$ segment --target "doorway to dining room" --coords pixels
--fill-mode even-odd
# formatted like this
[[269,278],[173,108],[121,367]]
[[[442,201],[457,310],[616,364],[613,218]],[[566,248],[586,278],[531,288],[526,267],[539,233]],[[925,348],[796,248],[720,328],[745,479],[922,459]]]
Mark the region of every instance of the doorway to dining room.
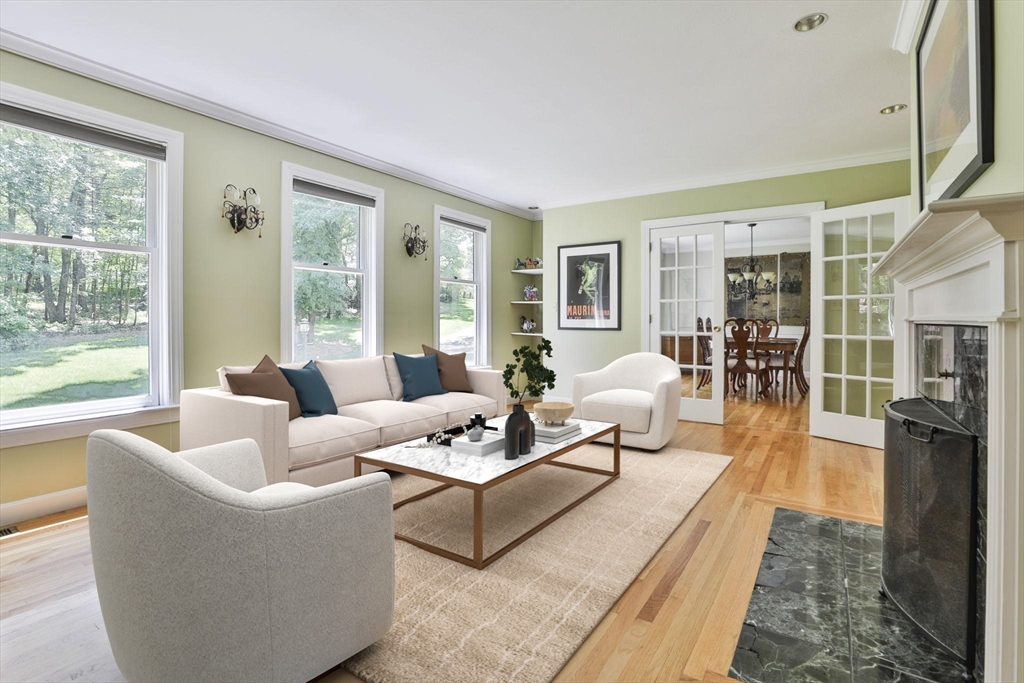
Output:
[[[641,303],[644,314],[641,329],[642,348],[672,358],[679,363],[682,385],[678,419],[725,425],[725,400],[738,400],[747,385],[747,377],[740,377],[734,391],[731,384],[734,367],[727,368],[728,358],[736,356],[732,335],[725,330],[729,307],[727,300],[731,293],[733,314],[742,303],[741,317],[748,315],[736,283],[738,278],[754,289],[754,301],[771,290],[776,292],[775,300],[769,306],[777,317],[781,279],[785,277],[783,307],[793,304],[806,307],[807,295],[797,296],[793,292],[806,289],[809,275],[802,263],[791,264],[788,255],[808,251],[812,217],[824,209],[824,202],[806,203],[641,221],[641,229],[645,246],[641,267],[642,281],[646,282]],[[796,373],[785,372],[789,365],[768,370],[768,357],[761,350],[777,351],[776,364],[795,359],[798,344],[787,345],[776,320],[771,342],[758,340],[760,371],[750,375],[760,387],[751,386],[748,392],[751,404],[760,400],[757,388],[768,398],[774,393],[767,380],[757,383],[757,378],[769,375],[779,378],[778,395],[802,394],[796,385]],[[753,250],[750,243],[750,222],[771,224],[759,233],[756,224]],[[739,255],[741,267],[729,277],[726,264]],[[755,263],[745,272],[741,262],[753,252]],[[774,255],[774,266],[765,268],[761,261],[767,264]],[[730,233],[727,251],[726,227]],[[756,309],[759,317],[767,312]]]
[[[811,221],[808,215],[760,221],[752,220],[726,223],[724,235],[725,277],[721,284],[725,291],[726,401],[732,403],[769,401],[783,408],[790,407],[797,411],[803,405],[810,390],[809,381],[810,360],[807,352],[811,309]],[[726,423],[734,412],[726,411]],[[797,422],[806,430],[806,420]]]

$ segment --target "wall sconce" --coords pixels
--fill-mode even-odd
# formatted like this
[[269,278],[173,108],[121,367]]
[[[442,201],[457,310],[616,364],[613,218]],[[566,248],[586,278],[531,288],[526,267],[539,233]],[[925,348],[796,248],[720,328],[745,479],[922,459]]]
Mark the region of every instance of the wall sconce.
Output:
[[227,218],[231,226],[236,234],[244,228],[250,230],[260,228],[259,236],[261,239],[265,212],[257,209],[261,202],[260,198],[256,190],[252,187],[240,192],[236,186],[230,184],[225,187],[222,217]]
[[409,258],[424,254],[427,248],[427,241],[420,236],[420,225],[404,224],[405,232],[402,238]]

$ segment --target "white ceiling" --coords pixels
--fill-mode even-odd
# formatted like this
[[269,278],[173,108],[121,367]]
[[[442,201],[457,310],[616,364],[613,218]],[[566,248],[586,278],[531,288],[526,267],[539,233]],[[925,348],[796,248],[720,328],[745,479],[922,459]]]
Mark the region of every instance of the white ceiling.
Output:
[[[755,247],[760,246],[770,246],[786,244],[810,243],[810,217],[798,217],[757,222],[753,230],[753,239]],[[725,234],[724,243],[725,249],[733,249],[740,248],[749,249],[750,245],[751,231],[747,223],[725,224]]]
[[[224,2],[110,1],[36,2],[1,0],[0,29],[41,43],[516,207],[547,207],[909,156],[910,120],[906,113],[882,117],[877,110],[911,98],[911,58],[890,49],[901,3],[857,0],[819,0],[643,2]],[[814,11],[826,11],[831,19],[816,31],[796,33],[793,21]]]

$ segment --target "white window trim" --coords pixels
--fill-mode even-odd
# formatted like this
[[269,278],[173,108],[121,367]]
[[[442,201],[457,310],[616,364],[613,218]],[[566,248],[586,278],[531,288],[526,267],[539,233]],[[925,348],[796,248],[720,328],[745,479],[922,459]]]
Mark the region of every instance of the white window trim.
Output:
[[[149,182],[163,182],[165,207],[157,207],[150,202],[151,228],[156,229],[157,257],[150,260],[151,279],[159,293],[151,299],[150,306],[159,313],[152,317],[150,328],[150,350],[151,368],[156,368],[156,393],[146,405],[132,405],[133,400],[88,402],[41,408],[38,415],[27,421],[0,426],[5,447],[43,442],[77,433],[74,424],[80,422],[91,430],[107,427],[107,422],[126,428],[176,420],[180,392],[183,387],[182,290],[182,264],[184,137],[183,133],[0,81],[0,102],[86,125],[161,143],[166,149],[162,178],[155,179],[148,173]],[[59,431],[64,436],[54,437],[46,425],[63,425]],[[116,251],[132,251],[132,247],[117,246]],[[61,246],[68,247],[68,242],[54,241]]]
[[[282,162],[281,201],[281,333],[280,363],[293,361],[293,340],[292,321],[294,317],[294,291],[292,275],[293,239],[293,183],[295,178],[373,198],[376,205],[373,212],[374,220],[370,223],[368,239],[360,241],[367,272],[364,284],[364,357],[380,355],[383,349],[383,241],[385,221],[385,189],[379,188],[288,162]],[[342,271],[347,269],[331,269]]]
[[441,278],[440,269],[440,231],[443,218],[450,218],[479,228],[484,234],[483,246],[477,239],[474,261],[480,264],[479,283],[479,299],[483,305],[478,309],[477,332],[477,355],[475,367],[490,367],[491,359],[491,247],[491,220],[435,204],[434,209],[434,232],[433,237],[434,255],[433,338],[435,349],[440,347],[440,331],[439,327]]

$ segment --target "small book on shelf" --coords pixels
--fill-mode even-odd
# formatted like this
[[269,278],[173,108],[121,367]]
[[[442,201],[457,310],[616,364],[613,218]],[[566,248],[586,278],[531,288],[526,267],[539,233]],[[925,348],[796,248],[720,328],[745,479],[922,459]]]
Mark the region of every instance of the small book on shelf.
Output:
[[452,440],[452,449],[456,452],[473,455],[485,455],[504,450],[504,434],[499,432],[491,431],[485,431],[480,440],[475,442],[469,440],[467,435],[460,436]]

